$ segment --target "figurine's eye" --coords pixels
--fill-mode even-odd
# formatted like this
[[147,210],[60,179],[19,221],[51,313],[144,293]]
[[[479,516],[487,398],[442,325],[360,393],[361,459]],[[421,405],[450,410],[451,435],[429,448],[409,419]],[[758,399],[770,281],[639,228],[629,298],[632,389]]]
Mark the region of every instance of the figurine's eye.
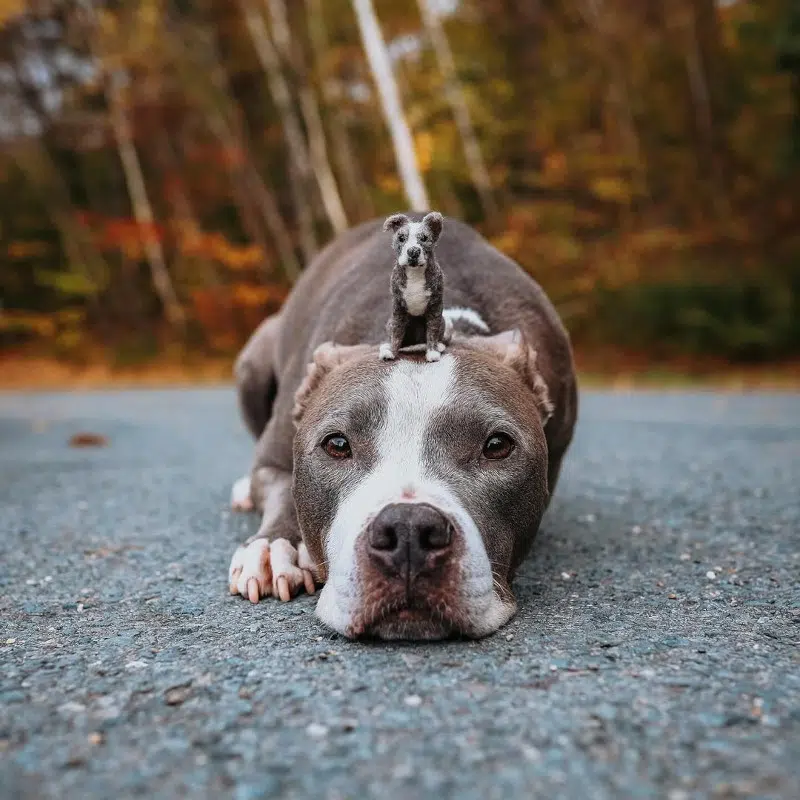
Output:
[[428,237],[426,235],[422,234],[418,234],[417,239],[417,241],[421,243],[425,243],[428,241]]
[[397,238],[399,243],[403,243],[407,240],[407,236],[404,234],[399,234]]

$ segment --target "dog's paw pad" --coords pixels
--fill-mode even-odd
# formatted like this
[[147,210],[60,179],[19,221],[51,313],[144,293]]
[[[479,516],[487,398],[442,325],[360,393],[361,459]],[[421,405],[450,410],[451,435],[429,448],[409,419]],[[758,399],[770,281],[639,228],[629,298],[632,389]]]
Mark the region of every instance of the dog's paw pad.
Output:
[[232,486],[230,504],[232,509],[236,511],[248,511],[252,510],[254,506],[251,495],[251,479],[249,475],[237,480]]
[[299,552],[285,539],[278,539],[271,544],[270,551],[270,557],[272,569],[272,590],[274,595],[284,602],[291,600],[304,587],[309,594],[314,594],[315,588],[314,580],[311,570],[307,568],[308,560],[305,560],[304,568],[299,565]]
[[441,352],[437,349],[430,349],[426,351],[426,361],[430,362],[434,362],[439,361],[441,357]]
[[380,345],[379,352],[379,358],[382,360],[393,360],[395,357],[395,355],[391,348],[392,347],[388,344],[385,343]]
[[261,598],[272,594],[273,586],[270,553],[270,543],[265,539],[257,539],[248,545],[237,548],[233,556],[229,569],[229,585],[231,594],[238,594],[254,603],[258,603]]

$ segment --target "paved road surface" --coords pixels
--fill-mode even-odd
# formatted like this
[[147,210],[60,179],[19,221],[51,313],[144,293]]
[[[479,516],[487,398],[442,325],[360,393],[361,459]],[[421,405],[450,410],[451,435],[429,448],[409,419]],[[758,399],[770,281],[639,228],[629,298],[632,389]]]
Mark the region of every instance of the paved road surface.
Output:
[[[247,468],[251,450],[227,390],[58,395],[0,395],[0,795],[9,798],[233,797],[342,798],[593,798],[800,798],[800,396],[585,395],[578,435],[531,559],[515,584],[522,610],[502,632],[484,641],[420,645],[357,644],[328,634],[313,616],[313,599],[253,606],[227,594],[226,569],[234,546],[255,530],[256,520],[226,511],[229,483]],[[80,430],[106,435],[108,447],[71,449],[67,439]]]

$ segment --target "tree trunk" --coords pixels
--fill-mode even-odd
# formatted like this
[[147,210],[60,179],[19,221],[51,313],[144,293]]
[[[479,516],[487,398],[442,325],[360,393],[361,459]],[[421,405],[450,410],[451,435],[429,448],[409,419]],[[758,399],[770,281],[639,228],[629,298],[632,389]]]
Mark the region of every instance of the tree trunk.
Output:
[[147,192],[144,178],[135,146],[129,121],[120,96],[118,72],[111,72],[106,82],[106,95],[109,108],[110,119],[116,142],[134,215],[138,225],[146,258],[149,264],[154,287],[163,305],[167,319],[175,328],[184,329],[186,321],[184,311],[179,301],[166,265],[162,248],[154,230],[154,216]]
[[452,52],[438,14],[432,7],[430,0],[417,0],[423,22],[434,49],[439,67],[444,79],[446,97],[460,134],[471,179],[477,190],[486,216],[490,220],[496,218],[498,208],[492,193],[491,181],[472,122],[463,88],[458,78],[456,67]]
[[300,229],[301,245],[305,259],[310,261],[317,250],[317,246],[308,194],[311,172],[311,165],[303,133],[294,109],[287,83],[281,69],[279,57],[259,11],[251,0],[240,0],[240,6],[258,58],[266,75],[270,93],[279,113],[289,152],[290,186]]
[[363,177],[361,166],[355,155],[348,131],[340,109],[340,100],[332,83],[325,71],[324,57],[329,48],[321,0],[306,0],[306,13],[310,40],[314,56],[314,63],[319,81],[332,139],[334,157],[340,179],[351,204],[360,220],[374,216],[375,211]]
[[596,51],[598,57],[605,65],[608,77],[608,103],[612,112],[624,155],[635,170],[636,183],[640,183],[640,191],[646,188],[646,170],[644,156],[632,109],[629,86],[625,71],[625,67],[618,58],[613,32],[608,26],[613,23],[613,11],[607,7],[604,0],[584,0],[580,10],[585,21],[595,34],[598,44]]
[[430,207],[427,192],[417,162],[412,135],[403,111],[399,93],[384,39],[375,14],[372,0],[352,0],[363,44],[381,102],[383,112],[392,140],[395,156],[406,195],[412,210],[425,210]]
[[[291,236],[280,212],[274,195],[264,183],[254,166],[243,136],[236,128],[232,128],[221,114],[212,114],[208,121],[211,132],[228,151],[239,153],[239,157],[233,159],[231,164],[226,158],[226,166],[230,176],[232,188],[239,207],[251,221],[249,228],[254,226],[250,209],[250,202],[253,197],[267,227],[272,235],[287,278],[293,284],[300,275],[300,267],[292,245]],[[256,239],[266,253],[265,243],[259,232],[260,241]]]
[[[181,53],[175,64],[185,90],[202,109],[210,134],[234,157],[223,159],[230,180],[232,193],[246,232],[265,254],[269,251],[261,226],[262,222],[271,235],[287,279],[292,283],[299,277],[300,269],[289,230],[272,192],[261,178],[248,151],[245,134],[239,121],[239,109],[232,100],[226,77],[213,44],[201,38],[189,38],[187,48],[182,37],[172,37],[172,46]],[[195,70],[205,70],[211,79],[202,83],[195,80]]]
[[299,83],[300,101],[301,109],[308,134],[311,160],[324,208],[334,230],[339,234],[348,228],[348,222],[335,177],[329,159],[323,123],[317,99],[307,73],[305,61],[300,44],[294,47],[288,22],[284,0],[267,0],[272,16],[276,42],[285,59],[292,69]]

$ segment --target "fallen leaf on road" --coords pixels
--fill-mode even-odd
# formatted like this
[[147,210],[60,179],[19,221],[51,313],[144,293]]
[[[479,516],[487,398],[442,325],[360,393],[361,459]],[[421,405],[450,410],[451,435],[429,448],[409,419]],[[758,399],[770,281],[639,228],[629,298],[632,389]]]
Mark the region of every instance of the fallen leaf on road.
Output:
[[100,434],[85,432],[81,432],[73,435],[69,440],[69,446],[77,448],[98,447],[103,447],[109,444],[108,438]]

